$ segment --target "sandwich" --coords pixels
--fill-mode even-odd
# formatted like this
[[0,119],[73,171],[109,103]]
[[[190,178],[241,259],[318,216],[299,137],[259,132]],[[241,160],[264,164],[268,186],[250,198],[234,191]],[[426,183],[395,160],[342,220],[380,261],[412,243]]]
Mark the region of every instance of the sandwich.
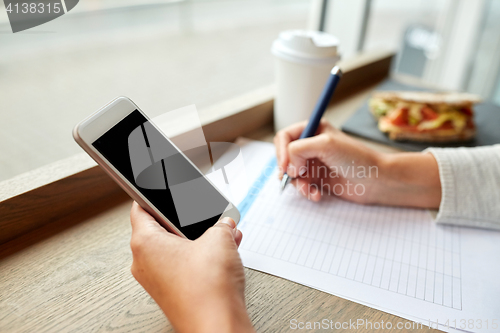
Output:
[[370,111],[378,121],[378,127],[382,132],[387,133],[390,139],[398,141],[410,141],[444,143],[462,142],[472,140],[475,136],[476,130],[473,117],[474,113],[473,106],[481,100],[478,96],[466,93],[439,93],[404,91],[375,92],[369,102]]

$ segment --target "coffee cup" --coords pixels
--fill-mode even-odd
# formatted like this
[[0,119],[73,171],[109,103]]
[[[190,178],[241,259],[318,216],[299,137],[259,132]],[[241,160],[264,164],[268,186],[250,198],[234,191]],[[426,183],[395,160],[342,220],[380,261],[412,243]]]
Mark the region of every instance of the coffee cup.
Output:
[[290,30],[280,33],[279,38],[273,42],[271,51],[275,58],[276,93],[274,103],[274,125],[276,131],[298,122],[308,119],[317,101],[331,71],[340,58],[338,51],[339,42],[337,38],[327,33],[316,31]]

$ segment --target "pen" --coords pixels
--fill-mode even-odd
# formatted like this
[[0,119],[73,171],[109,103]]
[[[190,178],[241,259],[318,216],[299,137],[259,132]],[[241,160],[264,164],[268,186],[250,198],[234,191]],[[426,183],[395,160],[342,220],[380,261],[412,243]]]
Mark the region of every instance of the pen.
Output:
[[[318,128],[321,119],[324,113],[335,90],[339,81],[342,76],[342,72],[338,66],[335,66],[331,71],[330,75],[326,83],[313,111],[311,115],[308,123],[301,135],[299,139],[308,138],[314,136]],[[281,191],[283,191],[290,180],[289,175],[285,172],[282,179],[281,184]]]

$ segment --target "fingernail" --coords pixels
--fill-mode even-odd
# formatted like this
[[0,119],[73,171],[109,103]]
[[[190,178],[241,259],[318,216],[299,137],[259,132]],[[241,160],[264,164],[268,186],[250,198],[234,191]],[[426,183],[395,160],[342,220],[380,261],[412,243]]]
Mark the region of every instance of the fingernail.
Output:
[[236,224],[232,219],[228,217],[224,217],[221,221],[220,219],[220,223],[223,223],[228,225],[233,229],[237,228],[236,227]]

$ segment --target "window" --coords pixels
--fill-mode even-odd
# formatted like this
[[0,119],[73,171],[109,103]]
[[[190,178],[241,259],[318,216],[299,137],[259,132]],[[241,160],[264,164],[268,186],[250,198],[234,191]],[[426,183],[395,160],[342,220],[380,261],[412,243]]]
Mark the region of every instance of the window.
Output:
[[496,0],[477,1],[473,0],[425,0],[411,1],[389,0],[317,0],[325,10],[324,27],[326,31],[338,36],[341,43],[340,49],[344,57],[349,57],[361,52],[367,52],[383,48],[397,51],[398,55],[394,68],[396,72],[418,77],[436,86],[452,90],[464,90],[479,94],[485,99],[499,100],[497,87],[500,83],[500,2]]
[[380,48],[387,48],[396,50],[400,48],[404,34],[408,28],[414,25],[420,25],[435,30],[445,9],[445,0],[439,0],[403,1],[383,0],[376,0],[371,3],[371,8],[367,26],[366,39],[363,47],[365,51]]
[[123,95],[130,97],[147,113],[152,116],[193,103],[202,108],[272,83],[273,79],[273,59],[270,52],[271,44],[281,30],[307,28],[310,2],[306,0],[192,0],[176,1],[156,0],[150,1],[128,0],[86,0],[80,2],[73,10],[53,21],[19,33],[12,34],[3,3],[0,8],[0,94],[2,104],[0,115],[0,181],[82,151],[71,139],[71,130],[76,123],[116,96]]
[[470,75],[467,82],[467,90],[479,94],[484,97],[491,97],[496,104],[500,105],[500,1],[492,0],[488,0],[485,7],[481,24],[476,42],[475,51],[472,57],[470,69]]

